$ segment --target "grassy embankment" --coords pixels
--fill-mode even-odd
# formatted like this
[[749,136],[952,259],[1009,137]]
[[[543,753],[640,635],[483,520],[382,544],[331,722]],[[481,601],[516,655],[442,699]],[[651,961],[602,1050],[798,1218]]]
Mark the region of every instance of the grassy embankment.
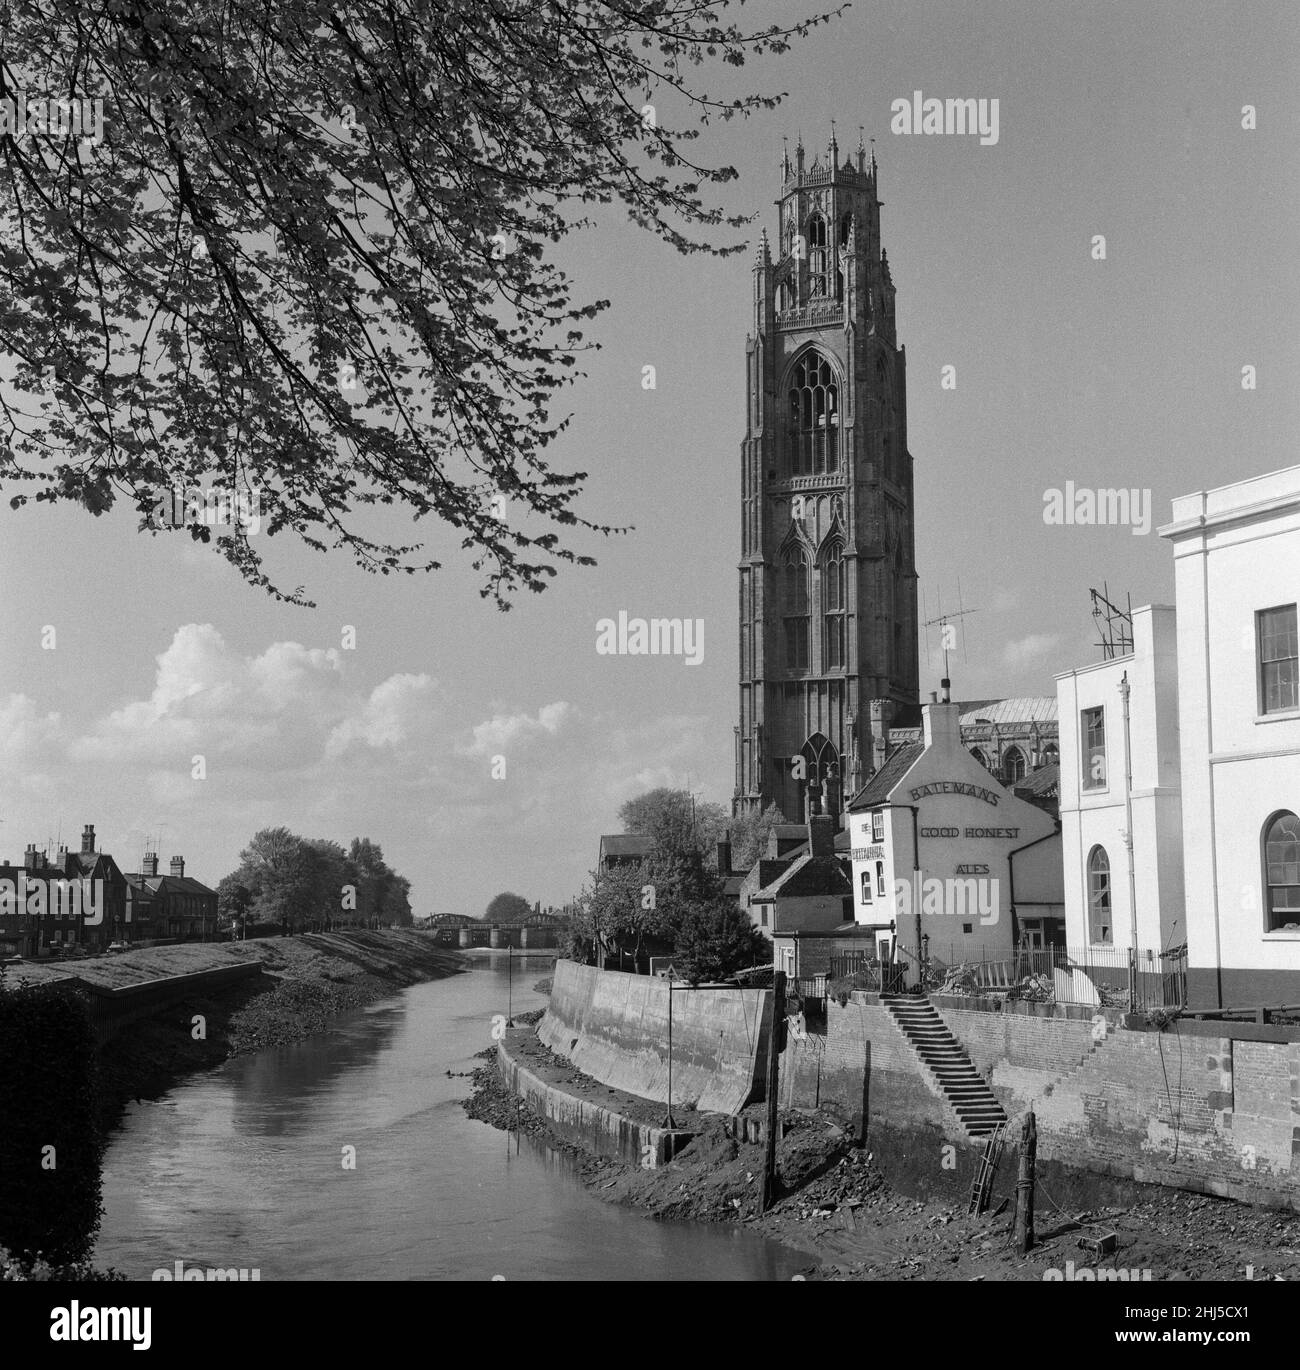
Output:
[[[429,934],[404,929],[301,935],[293,937],[151,948],[62,963],[24,963],[9,970],[12,980],[46,983],[70,976],[113,987],[259,960],[266,970],[260,980],[232,985],[215,992],[197,992],[118,1033],[99,1053],[104,1126],[112,1127],[130,1100],[158,1097],[183,1077],[238,1054],[293,1043],[325,1028],[332,1019],[412,984],[455,974],[468,967],[458,953],[434,943]],[[203,1016],[205,1037],[194,1039],[194,1016]]]

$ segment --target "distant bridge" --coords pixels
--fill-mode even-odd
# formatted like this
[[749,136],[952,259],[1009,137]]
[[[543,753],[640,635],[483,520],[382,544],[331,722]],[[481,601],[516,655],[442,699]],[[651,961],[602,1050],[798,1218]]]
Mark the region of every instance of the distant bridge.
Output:
[[559,946],[561,927],[555,922],[528,922],[504,924],[492,924],[476,921],[456,927],[444,927],[434,930],[437,941],[448,946],[535,949],[551,949]]

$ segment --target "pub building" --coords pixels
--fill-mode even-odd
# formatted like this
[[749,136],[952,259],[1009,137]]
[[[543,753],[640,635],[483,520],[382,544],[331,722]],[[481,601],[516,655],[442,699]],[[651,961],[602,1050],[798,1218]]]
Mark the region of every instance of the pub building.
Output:
[[1006,789],[962,743],[959,705],[951,700],[948,679],[943,680],[943,700],[934,695],[923,707],[922,738],[896,749],[848,805],[855,921],[875,934],[877,955],[909,964],[914,971],[922,953],[939,967],[984,959],[1005,959],[1020,947],[1038,948],[1064,945],[1064,893],[1060,826],[1052,813]]

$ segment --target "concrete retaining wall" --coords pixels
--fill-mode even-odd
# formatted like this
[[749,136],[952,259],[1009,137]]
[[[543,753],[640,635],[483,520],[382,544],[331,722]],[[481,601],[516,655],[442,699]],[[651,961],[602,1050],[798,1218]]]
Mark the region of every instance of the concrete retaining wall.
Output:
[[[601,970],[560,959],[556,962],[548,1010],[538,1027],[538,1036],[547,1047],[572,1061],[579,1070],[609,1086],[649,1099],[667,1099],[668,986],[661,978]],[[770,991],[720,987],[695,990],[676,988],[673,993],[673,1104],[693,1104],[701,1110],[732,1114],[763,1095],[763,1075],[770,1024]]]
[[592,1153],[616,1157],[630,1164],[651,1168],[665,1164],[694,1135],[688,1132],[674,1131],[638,1122],[614,1110],[568,1093],[560,1086],[545,1082],[514,1058],[507,1039],[498,1044],[498,1070],[506,1086],[549,1122],[557,1133]]

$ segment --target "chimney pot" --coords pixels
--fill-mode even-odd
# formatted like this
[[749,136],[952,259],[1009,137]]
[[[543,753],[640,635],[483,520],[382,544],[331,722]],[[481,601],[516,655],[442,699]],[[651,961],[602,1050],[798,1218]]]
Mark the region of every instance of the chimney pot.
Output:
[[824,814],[815,814],[809,821],[809,834],[810,852],[815,857],[834,856],[835,821],[832,816]]

